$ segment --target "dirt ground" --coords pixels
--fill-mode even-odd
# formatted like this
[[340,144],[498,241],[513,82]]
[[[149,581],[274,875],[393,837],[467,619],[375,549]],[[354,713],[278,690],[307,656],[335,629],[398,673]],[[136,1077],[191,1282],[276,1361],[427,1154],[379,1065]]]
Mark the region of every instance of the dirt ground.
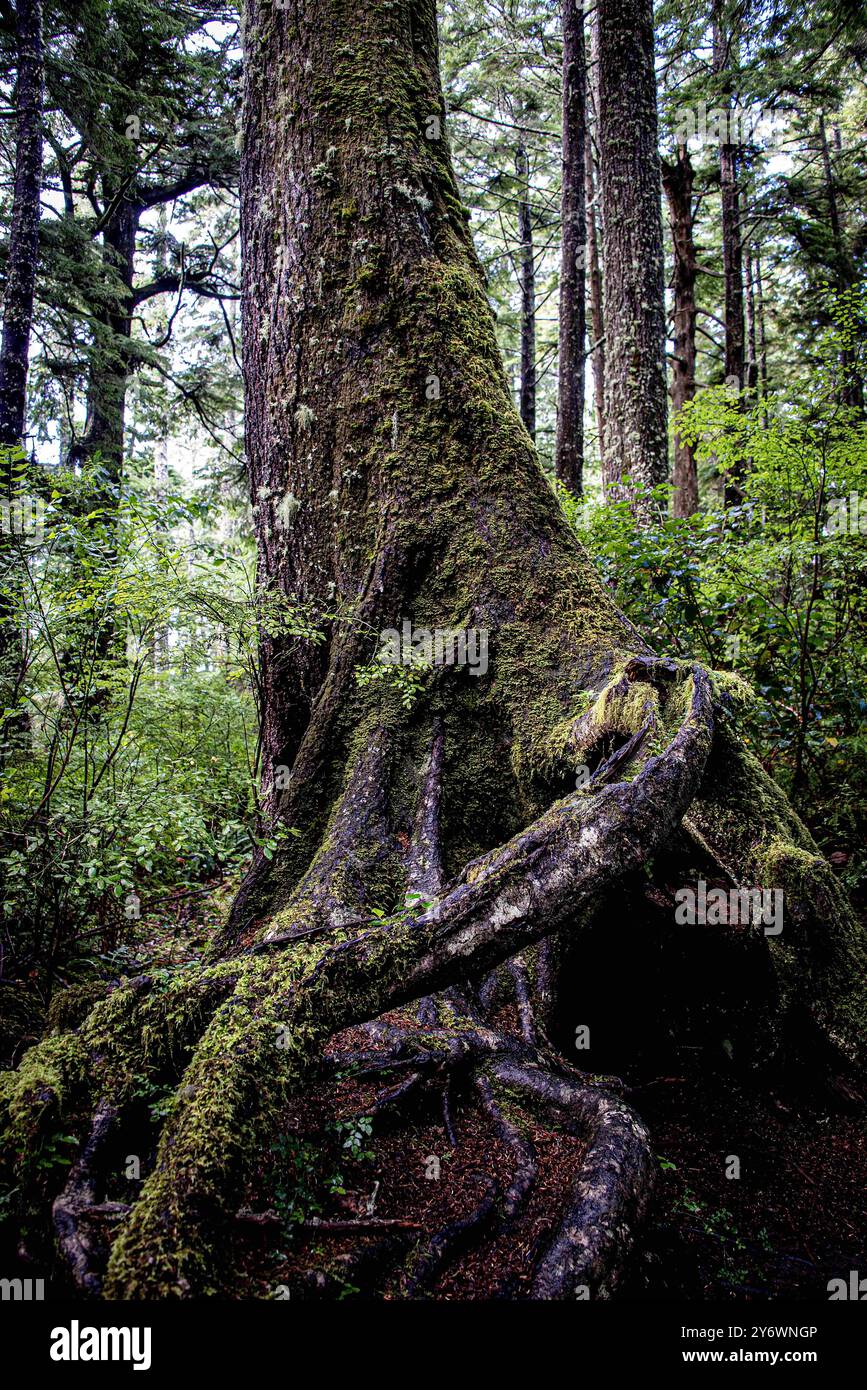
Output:
[[[438,1086],[421,1087],[380,1113],[357,1151],[347,1150],[339,1123],[371,1112],[377,1092],[401,1078],[399,1073],[375,1081],[346,1078],[315,1087],[287,1117],[287,1148],[266,1159],[246,1198],[252,1210],[280,1212],[280,1171],[284,1164],[303,1175],[309,1202],[280,1222],[241,1230],[239,1255],[248,1285],[243,1297],[519,1299],[527,1296],[534,1257],[555,1232],[582,1157],[582,1144],[569,1134],[543,1132],[528,1114],[511,1112],[535,1147],[539,1172],[525,1209],[508,1232],[497,1234],[495,1219],[484,1216],[493,1190],[504,1191],[515,1172],[514,1154],[494,1134],[489,1116],[468,1096],[455,1096],[450,1110],[457,1146],[451,1147]],[[618,1297],[631,1300],[828,1300],[827,1281],[867,1267],[867,1136],[854,1107],[843,1099],[803,1095],[793,1083],[778,1094],[753,1093],[728,1070],[694,1051],[678,1075],[635,1079],[628,1096],[650,1128],[661,1170],[640,1252]],[[461,1220],[471,1227],[448,1263],[421,1288],[413,1288],[414,1247]],[[356,1232],[312,1226],[310,1221],[369,1223]],[[335,1048],[369,1045],[363,1034],[351,1032],[334,1041]]]

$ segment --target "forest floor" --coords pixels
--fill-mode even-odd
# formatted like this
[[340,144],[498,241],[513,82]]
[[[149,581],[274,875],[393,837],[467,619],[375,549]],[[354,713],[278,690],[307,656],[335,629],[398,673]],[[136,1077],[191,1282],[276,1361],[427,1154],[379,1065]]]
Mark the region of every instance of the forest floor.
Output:
[[[731,1298],[828,1300],[828,1281],[867,1264],[867,1137],[860,1114],[813,1094],[803,1094],[791,1084],[777,1094],[748,1089],[735,1075],[704,1067],[699,1056],[684,1083],[637,1087],[630,1097],[650,1129],[663,1169],[650,1221],[645,1264],[623,1296],[704,1299]],[[726,1178],[728,1156],[740,1157],[741,1178]]]
[[[620,1297],[641,1300],[828,1300],[827,1280],[867,1266],[867,1138],[858,1114],[814,1095],[759,1093],[693,1052],[689,1074],[636,1083],[628,1096],[649,1126],[661,1170],[640,1256]],[[417,1223],[417,1229],[373,1227],[363,1235],[294,1224],[292,1220],[242,1235],[241,1266],[251,1281],[246,1296],[356,1297],[405,1298],[412,1265],[404,1259],[413,1244],[478,1211],[493,1184],[504,1190],[514,1174],[514,1158],[493,1133],[489,1117],[466,1095],[452,1097],[450,1112],[457,1145],[451,1147],[438,1092],[390,1107],[378,1116],[357,1157],[339,1144],[357,1116],[371,1115],[377,1091],[387,1083],[344,1078],[315,1086],[287,1116],[287,1138],[272,1162],[266,1160],[246,1199],[250,1209],[280,1209],[281,1163],[305,1175],[315,1221],[369,1220]],[[465,1251],[415,1295],[441,1299],[520,1299],[528,1293],[536,1256],[555,1233],[583,1151],[579,1140],[560,1132],[546,1132],[528,1115],[512,1109],[535,1148],[539,1174],[524,1212],[504,1235],[480,1226]],[[371,1046],[364,1030],[351,1030],[331,1042],[335,1051]],[[742,1176],[726,1178],[727,1159],[737,1154]],[[329,1196],[328,1181],[344,1190]]]

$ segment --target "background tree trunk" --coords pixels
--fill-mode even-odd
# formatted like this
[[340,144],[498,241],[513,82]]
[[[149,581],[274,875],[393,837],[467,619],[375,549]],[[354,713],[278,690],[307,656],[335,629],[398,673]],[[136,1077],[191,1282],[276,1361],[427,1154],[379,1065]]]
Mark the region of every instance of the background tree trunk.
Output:
[[[762,264],[761,251],[757,248],[755,258],[755,290],[757,326],[758,372],[757,380],[762,398],[766,400],[768,392],[767,348],[762,273]],[[767,412],[763,410],[764,427],[767,428]]]
[[103,232],[103,256],[115,289],[114,302],[100,312],[88,387],[86,432],[75,448],[75,460],[79,462],[99,454],[109,487],[109,497],[114,496],[123,471],[126,398],[131,361],[132,307],[136,245],[142,207],[125,197],[122,186],[115,191],[106,188],[105,197],[109,207]]
[[[652,5],[649,0],[600,0],[598,7],[599,45],[600,163],[603,215],[603,251],[606,343],[605,418],[606,423],[605,484],[608,496],[622,495],[622,480],[628,475],[635,487],[652,488],[668,479],[666,375],[664,357],[665,333],[660,166],[658,144]],[[645,500],[639,509],[646,520],[652,518],[655,509]]]
[[[714,0],[712,21],[713,33],[713,72],[721,78],[725,98],[726,128],[721,132],[719,155],[724,291],[725,348],[724,359],[725,383],[738,392],[745,386],[745,324],[743,278],[741,203],[738,175],[739,144],[733,137],[736,129],[732,115],[732,84],[730,69],[736,38],[733,21],[726,0]],[[737,461],[725,478],[725,500],[730,505],[737,505],[743,498],[743,477],[747,461]]]
[[740,198],[736,173],[737,155],[736,147],[727,142],[720,146],[723,251],[725,284],[725,380],[736,389],[742,389],[744,383],[745,341],[740,204]]
[[603,481],[609,471],[605,461],[605,334],[602,267],[600,257],[600,221],[601,193],[599,184],[597,150],[599,123],[598,80],[598,20],[595,9],[589,20],[590,62],[587,67],[586,96],[586,140],[585,171],[588,262],[592,343],[591,357],[594,385],[594,397],[597,426],[597,447]]
[[[696,313],[695,290],[697,271],[696,249],[694,240],[693,171],[687,146],[680,144],[673,164],[663,162],[663,183],[668,201],[673,250],[673,351],[671,393],[672,413],[675,420],[683,406],[694,398],[696,387]],[[675,517],[686,517],[698,510],[698,482],[694,449],[690,443],[682,439],[675,427],[675,442],[673,475],[674,491],[673,504]]]
[[42,159],[43,55],[41,0],[17,0],[16,14],[18,65],[15,99],[17,114],[15,177],[3,312],[3,330],[0,348],[0,446],[21,444],[25,428],[27,374],[38,256]]
[[557,439],[555,464],[557,477],[577,495],[583,491],[585,367],[587,211],[585,198],[586,86],[583,7],[579,0],[565,0],[563,11],[563,147],[561,216],[562,232],[560,294]]
[[535,254],[529,182],[529,158],[525,146],[520,144],[516,153],[516,170],[520,186],[518,210],[520,313],[520,416],[531,438],[535,440],[536,426],[536,339],[535,316]]
[[18,66],[14,100],[17,112],[15,173],[0,347],[0,497],[11,510],[0,526],[0,702],[6,711],[0,723],[0,764],[4,761],[12,734],[27,729],[27,717],[17,709],[23,668],[23,652],[18,610],[23,578],[18,548],[22,540],[14,535],[15,495],[21,495],[27,463],[15,454],[25,442],[28,364],[39,248],[40,201],[42,182],[42,138],[44,67],[41,0],[18,0],[15,13]]
[[[843,294],[857,282],[858,272],[845,241],[841,214],[837,192],[837,183],[828,139],[824,113],[819,112],[818,129],[829,221],[834,255],[834,276],[838,290]],[[855,354],[851,348],[843,347],[840,354],[842,379],[841,402],[863,413],[864,406],[863,384],[855,369]],[[835,135],[839,142],[839,129]]]
[[743,292],[741,215],[737,165],[739,150],[732,112],[732,83],[730,73],[732,52],[735,41],[725,0],[715,0],[713,12],[713,70],[722,80],[725,96],[726,127],[721,133],[719,152],[724,281],[725,285],[725,378],[740,390],[744,385],[745,331]]
[[754,268],[752,245],[748,240],[744,249],[746,334],[747,342],[747,355],[745,375],[745,385],[749,391],[754,392],[757,388],[759,367]]

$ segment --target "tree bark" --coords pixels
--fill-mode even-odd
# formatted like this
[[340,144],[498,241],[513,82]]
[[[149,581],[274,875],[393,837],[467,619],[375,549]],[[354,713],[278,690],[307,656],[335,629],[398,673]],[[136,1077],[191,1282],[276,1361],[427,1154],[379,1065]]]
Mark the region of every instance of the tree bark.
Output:
[[[742,262],[742,242],[738,169],[739,146],[732,138],[731,122],[727,121],[726,129],[721,132],[719,151],[724,282],[725,286],[725,378],[740,390],[744,381],[745,339]],[[731,111],[731,52],[734,39],[728,24],[725,0],[715,0],[713,16],[713,69],[724,81],[727,117]]]
[[519,247],[519,281],[521,302],[520,315],[520,382],[519,407],[521,418],[531,438],[535,440],[536,428],[536,339],[535,316],[535,254],[529,184],[529,159],[525,146],[520,144],[516,153],[516,172],[519,182],[518,225]]
[[[694,239],[693,170],[687,146],[680,144],[673,164],[663,161],[663,184],[668,201],[673,253],[673,356],[670,395],[675,423],[682,407],[694,398],[696,387],[696,312],[695,289],[697,274],[697,259]],[[698,510],[698,483],[694,447],[677,432],[676,425],[673,477],[674,490],[673,505],[675,517],[688,517]]]
[[18,66],[15,101],[18,112],[14,187],[3,311],[3,331],[0,349],[0,446],[22,444],[25,429],[27,376],[37,268],[42,174],[42,121],[44,69],[41,0],[18,0],[16,11]]
[[556,476],[578,496],[583,491],[585,367],[587,210],[585,201],[586,87],[583,7],[579,0],[565,0],[562,19],[563,39],[562,191],[561,204],[562,243],[561,247]]
[[725,282],[725,367],[726,381],[736,389],[742,389],[744,382],[745,342],[741,237],[740,198],[737,182],[737,151],[734,145],[727,143],[720,146],[720,162],[722,209],[723,258]]
[[754,392],[757,388],[759,369],[758,342],[756,311],[754,264],[751,244],[747,242],[744,253],[745,271],[745,301],[747,353],[745,376],[745,385],[749,391]]
[[605,458],[605,337],[602,271],[599,248],[599,211],[601,199],[594,136],[594,131],[598,132],[598,54],[597,22],[595,12],[590,20],[591,59],[586,86],[587,110],[585,168],[588,261],[592,342],[591,358],[594,384],[594,399],[597,424],[597,446],[603,480],[607,473]]
[[623,496],[624,478],[645,491],[637,509],[645,521],[658,514],[645,492],[668,480],[667,418],[661,192],[652,11],[650,0],[600,0],[598,7],[599,44],[600,166],[603,212],[603,249],[606,343],[605,419],[606,423],[606,495]]
[[831,158],[824,113],[820,111],[818,119],[818,129],[829,221],[836,262],[836,278],[841,288],[852,283],[855,277],[854,268],[848,255],[843,238],[835,175]]
[[[844,293],[858,281],[858,270],[846,245],[837,192],[837,183],[827,133],[824,113],[820,111],[818,126],[826,198],[834,252],[834,276],[839,292]],[[863,383],[856,370],[855,352],[850,347],[843,347],[840,352],[841,380],[840,402],[862,413],[864,408]],[[835,131],[838,141],[840,131]]]
[[[726,384],[736,391],[742,390],[745,383],[745,318],[744,307],[740,194],[738,179],[739,146],[732,138],[731,121],[727,119],[725,128],[721,133],[719,155],[723,260],[725,341],[724,366]],[[730,72],[732,48],[736,39],[729,23],[726,0],[715,0],[713,11],[713,72],[723,78],[726,117],[731,113],[732,99]],[[736,505],[743,499],[743,478],[746,461],[740,461],[732,468],[725,481],[725,500],[730,505]]]
[[[756,307],[758,360],[757,364],[758,372],[758,383],[762,399],[766,402],[768,391],[767,349],[764,308],[761,251],[757,249],[755,259],[755,291]],[[763,410],[764,427],[767,428],[767,411],[764,405]]]
[[42,143],[44,64],[41,0],[18,0],[15,13],[18,65],[15,98],[17,113],[14,181],[0,351],[0,498],[10,510],[0,526],[0,702],[7,711],[0,722],[0,763],[4,762],[12,735],[27,729],[27,717],[17,709],[23,668],[23,649],[18,615],[23,579],[18,539],[14,534],[14,497],[21,494],[24,469],[20,453],[24,446],[26,422],[26,393],[39,245],[40,202],[42,182]]
[[110,209],[103,230],[103,256],[109,284],[113,286],[112,303],[97,315],[97,329],[88,383],[86,432],[74,449],[74,463],[99,456],[105,474],[109,499],[115,501],[123,470],[127,384],[131,367],[132,306],[137,236],[142,207],[124,195],[123,186],[115,190],[110,185],[105,188],[104,197]]

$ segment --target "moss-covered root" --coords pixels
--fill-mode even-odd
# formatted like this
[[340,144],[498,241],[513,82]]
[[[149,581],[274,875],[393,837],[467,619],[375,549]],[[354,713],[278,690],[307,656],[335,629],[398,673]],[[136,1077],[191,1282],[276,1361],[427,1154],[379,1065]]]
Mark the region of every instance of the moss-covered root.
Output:
[[47,1039],[26,1053],[16,1072],[5,1072],[0,1079],[0,1150],[5,1184],[27,1194],[28,1205],[41,1201],[45,1184],[40,1178],[40,1157],[51,1135],[67,1127],[85,1088],[89,1070],[89,1054],[83,1039],[77,1035],[65,1035]]
[[0,1075],[0,1156],[5,1174],[35,1208],[47,1197],[57,1177],[56,1165],[44,1162],[57,1134],[73,1132],[86,1141],[101,1100],[107,1100],[121,1108],[144,1077],[182,1065],[221,998],[232,989],[239,973],[237,964],[184,973],[166,984],[151,976],[139,976],[100,1000],[75,1031],[52,1034],[27,1052],[16,1070]]
[[392,923],[336,945],[294,940],[285,950],[251,957],[232,998],[222,1005],[198,1047],[160,1141],[156,1166],[110,1257],[107,1291],[113,1297],[187,1296],[214,1293],[220,1233],[224,1230],[250,1155],[259,1149],[289,1088],[296,1087],[327,1036],[351,1023],[373,1019],[392,1006],[481,975],[557,928],[623,874],[632,871],[678,823],[698,787],[712,735],[709,683],[698,667],[683,685],[682,722],[663,755],[650,761],[630,785],[606,787],[590,800],[575,794],[469,870],[438,902],[416,919]]
[[0,1075],[0,1146],[3,1164],[24,1191],[40,1194],[45,1186],[38,1173],[45,1172],[44,1150],[58,1130],[72,1128],[80,1118],[88,1128],[100,1095],[101,1081],[110,1087],[121,1077],[142,1073],[142,1029],[139,1023],[141,1012],[146,1009],[152,982],[148,977],[138,977],[98,1002],[74,1031],[54,1033],[27,1051],[17,1069]]
[[831,868],[822,856],[782,839],[773,839],[763,848],[759,879],[783,890],[785,930],[769,944],[781,997],[797,1015],[806,1014],[820,1034],[859,1070],[867,1060],[867,941]]
[[289,1084],[297,1075],[298,1050],[282,1046],[285,1034],[275,999],[269,1007],[257,990],[241,987],[219,1010],[199,1044],[177,1092],[175,1107],[163,1127],[154,1169],[143,1185],[141,1196],[115,1242],[108,1265],[104,1294],[109,1298],[165,1298],[215,1294],[231,1276],[223,1248],[219,1250],[250,1156],[260,1152]]
[[699,833],[726,872],[739,886],[783,890],[783,929],[766,939],[778,994],[777,1039],[807,1018],[840,1058],[862,1068],[867,1058],[867,941],[838,882],[783,793],[750,752],[744,748],[731,726],[719,722],[701,791],[689,811],[686,825]]

